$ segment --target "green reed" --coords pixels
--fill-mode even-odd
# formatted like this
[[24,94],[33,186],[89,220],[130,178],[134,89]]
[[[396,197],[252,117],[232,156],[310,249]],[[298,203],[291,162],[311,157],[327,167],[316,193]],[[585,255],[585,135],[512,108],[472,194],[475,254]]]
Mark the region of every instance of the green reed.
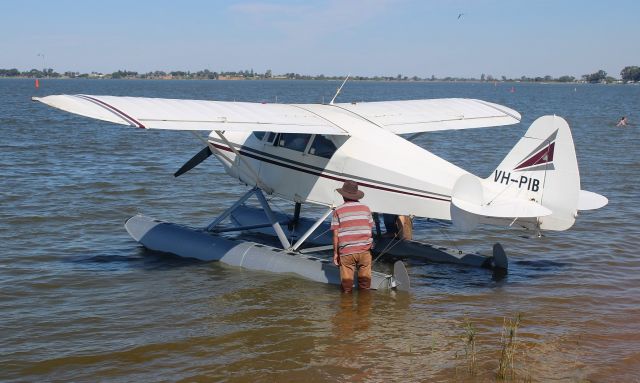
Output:
[[503,319],[503,326],[500,343],[501,347],[501,351],[497,376],[498,379],[505,380],[509,379],[513,380],[516,376],[514,365],[514,358],[517,351],[518,342],[517,335],[521,321],[522,315],[518,312],[515,317],[507,319],[505,316]]
[[476,344],[477,330],[469,320],[465,318],[464,327],[465,333],[463,338],[465,342],[465,353],[469,374],[473,376],[476,374],[476,362],[477,358],[476,351]]

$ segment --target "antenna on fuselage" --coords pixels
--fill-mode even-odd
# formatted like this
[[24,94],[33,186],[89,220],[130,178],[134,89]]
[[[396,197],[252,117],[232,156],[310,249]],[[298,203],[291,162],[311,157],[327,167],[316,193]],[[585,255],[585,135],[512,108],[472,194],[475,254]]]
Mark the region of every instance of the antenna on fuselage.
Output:
[[337,90],[336,93],[332,99],[329,104],[332,105],[334,104],[334,101],[339,94],[341,90],[347,81],[350,76],[350,74],[348,74],[345,79],[341,85]]

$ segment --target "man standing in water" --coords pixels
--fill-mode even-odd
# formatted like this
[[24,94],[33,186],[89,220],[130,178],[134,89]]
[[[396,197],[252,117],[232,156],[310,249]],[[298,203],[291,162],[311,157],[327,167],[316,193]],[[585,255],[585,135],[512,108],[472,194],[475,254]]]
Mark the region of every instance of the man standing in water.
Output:
[[342,291],[348,293],[352,291],[353,287],[354,272],[357,268],[358,284],[359,289],[369,289],[371,284],[371,253],[373,220],[370,209],[359,201],[365,194],[359,190],[356,182],[349,180],[343,183],[343,187],[335,190],[343,197],[344,203],[335,209],[333,214],[331,226],[333,233],[333,246],[334,250],[333,263],[340,268],[340,272]]

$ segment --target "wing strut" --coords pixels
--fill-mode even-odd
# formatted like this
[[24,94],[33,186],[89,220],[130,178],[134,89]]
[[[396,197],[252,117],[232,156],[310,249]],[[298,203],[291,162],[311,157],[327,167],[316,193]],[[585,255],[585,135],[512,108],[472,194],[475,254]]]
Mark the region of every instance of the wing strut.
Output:
[[236,155],[241,162],[245,165],[250,172],[254,179],[257,187],[264,190],[268,193],[272,193],[272,189],[268,187],[261,182],[259,177],[255,169],[251,165],[251,164],[247,162],[238,150],[227,140],[222,131],[218,130],[215,130],[216,134],[223,140]]

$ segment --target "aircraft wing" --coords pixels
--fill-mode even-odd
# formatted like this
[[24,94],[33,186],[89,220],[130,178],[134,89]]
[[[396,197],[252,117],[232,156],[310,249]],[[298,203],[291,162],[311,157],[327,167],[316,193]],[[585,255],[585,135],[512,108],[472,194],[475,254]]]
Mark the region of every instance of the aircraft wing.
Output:
[[298,106],[287,104],[267,104],[243,102],[213,101],[132,97],[78,95],[53,95],[39,98],[34,96],[32,99],[56,108],[76,114],[100,120],[147,129],[190,130],[198,130],[209,131],[216,130],[249,132],[254,131],[269,131],[273,132],[347,135],[346,131],[326,120]]
[[449,98],[447,99],[435,99],[392,101],[351,103],[339,103],[334,105],[358,115],[395,134],[400,134],[447,130],[476,128],[506,125],[520,123],[521,115],[516,111],[504,106],[476,99]]

